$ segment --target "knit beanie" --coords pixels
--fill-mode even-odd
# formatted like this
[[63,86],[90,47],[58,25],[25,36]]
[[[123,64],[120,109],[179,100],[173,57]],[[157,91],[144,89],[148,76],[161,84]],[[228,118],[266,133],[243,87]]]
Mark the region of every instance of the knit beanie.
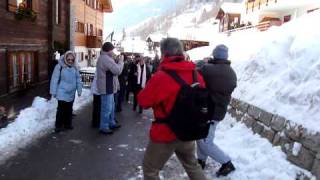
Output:
[[215,59],[224,60],[228,60],[228,49],[225,45],[221,44],[221,45],[216,46],[212,53],[212,54],[214,58]]
[[173,38],[164,38],[160,43],[160,50],[162,55],[165,56],[169,57],[170,56],[183,56],[184,54],[184,52],[182,44],[179,39]]
[[108,52],[114,49],[114,47],[112,43],[111,42],[107,42],[103,44],[102,49],[103,51]]

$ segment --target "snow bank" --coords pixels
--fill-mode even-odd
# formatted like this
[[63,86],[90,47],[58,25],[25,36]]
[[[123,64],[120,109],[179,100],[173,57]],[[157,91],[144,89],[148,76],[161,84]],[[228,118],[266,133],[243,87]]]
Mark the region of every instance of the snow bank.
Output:
[[320,18],[320,11],[315,11],[304,16],[298,19],[285,24],[280,27],[274,27],[265,32],[258,32],[252,29],[247,31],[232,34],[230,37],[219,35],[215,40],[211,47],[201,48],[188,52],[192,59],[200,59],[210,54],[213,48],[217,44],[224,43],[230,47],[230,58],[233,63],[232,65],[236,71],[238,76],[238,86],[233,95],[235,97],[273,113],[278,114],[308,129],[311,133],[320,132],[319,110],[320,104],[320,24],[316,23]]
[[287,161],[285,153],[282,152],[280,147],[275,147],[267,140],[254,133],[242,123],[237,122],[229,115],[227,115],[225,120],[220,123],[217,128],[216,136],[215,140],[218,146],[222,148],[226,153],[230,155],[237,169],[235,172],[230,175],[230,179],[245,180],[257,179],[262,180],[284,180],[295,179],[297,175],[302,172],[310,176],[311,174],[307,171],[303,170]]
[[[293,180],[302,173],[311,178],[311,173],[298,167],[286,160],[286,155],[282,152],[280,147],[275,147],[267,140],[252,132],[252,130],[247,128],[243,123],[238,122],[229,115],[226,116],[226,117],[217,127],[215,139],[215,143],[228,154],[231,158],[236,170],[227,177],[223,177],[219,178],[215,177],[215,173],[219,169],[219,165],[211,159],[209,158],[207,162],[207,168],[204,170],[208,179],[235,180]],[[178,179],[188,179],[186,174],[176,157],[172,157],[165,166],[163,171],[160,172],[161,179],[175,180]],[[137,167],[136,177],[129,178],[130,180],[143,179],[143,173],[141,167]]]
[[[14,122],[10,123],[6,128],[0,129],[0,164],[17,153],[19,149],[24,147],[32,142],[37,139],[51,131],[54,127],[57,103],[57,100],[55,99],[48,100],[40,97],[36,97],[33,102],[31,107],[25,109],[21,111],[19,115]],[[75,110],[80,110],[80,108],[92,101],[90,91],[84,89],[81,97],[76,97],[76,99],[73,108]]]

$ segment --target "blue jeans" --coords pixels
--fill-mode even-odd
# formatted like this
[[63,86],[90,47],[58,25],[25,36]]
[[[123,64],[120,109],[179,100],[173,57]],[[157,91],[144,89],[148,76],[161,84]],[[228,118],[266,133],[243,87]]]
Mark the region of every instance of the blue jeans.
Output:
[[114,95],[112,94],[107,94],[109,95],[103,94],[105,95],[101,95],[101,113],[100,130],[109,130],[110,128],[111,127],[116,125],[115,120],[115,108]]
[[205,161],[207,161],[206,160],[208,156],[212,158],[214,160],[221,164],[224,164],[230,161],[231,161],[230,157],[225,154],[213,141],[214,140],[216,128],[219,122],[218,121],[214,121],[213,120],[214,124],[210,125],[209,133],[207,137],[208,138],[202,139],[197,141],[197,153],[198,159]]

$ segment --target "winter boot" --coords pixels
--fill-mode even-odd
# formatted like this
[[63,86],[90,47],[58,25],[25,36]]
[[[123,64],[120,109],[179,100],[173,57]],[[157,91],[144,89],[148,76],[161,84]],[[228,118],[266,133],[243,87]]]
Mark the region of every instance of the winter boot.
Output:
[[204,160],[198,159],[198,163],[199,163],[202,169],[205,169],[206,163]]
[[113,134],[113,131],[111,129],[108,129],[104,130],[100,130],[99,133],[105,135],[109,135]]
[[217,173],[216,172],[217,177],[222,176],[226,176],[230,173],[235,170],[235,168],[231,161],[228,162],[224,164],[223,163],[220,169],[219,169]]
[[117,124],[113,126],[110,126],[111,131],[112,130],[116,130],[120,128],[122,126],[119,124]]

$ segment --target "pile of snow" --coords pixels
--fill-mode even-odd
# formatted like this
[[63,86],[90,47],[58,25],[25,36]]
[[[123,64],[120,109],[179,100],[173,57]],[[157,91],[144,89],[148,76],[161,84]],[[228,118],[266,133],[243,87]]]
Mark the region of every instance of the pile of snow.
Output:
[[[302,174],[311,178],[314,179],[310,173],[292,164],[286,159],[286,155],[282,152],[280,147],[275,147],[267,140],[256,134],[255,134],[242,123],[238,122],[229,115],[226,116],[226,117],[217,127],[215,139],[215,143],[227,154],[231,157],[233,163],[236,168],[237,169],[227,177],[223,177],[219,178],[215,177],[215,173],[219,169],[219,165],[209,158],[207,162],[207,166],[205,170],[206,176],[210,179],[246,180],[294,180],[298,176]],[[167,163],[159,175],[164,179],[188,179],[186,174],[176,157],[172,157]],[[138,179],[142,179],[143,173],[141,167],[137,167],[136,177],[130,178],[130,180]]]
[[[21,149],[35,140],[48,133],[54,128],[57,104],[57,100],[55,99],[48,100],[40,97],[36,97],[33,102],[31,107],[22,110],[17,118],[5,128],[0,129],[0,164],[17,153],[19,149]],[[76,97],[73,108],[76,111],[82,109],[80,108],[92,101],[91,94],[89,90],[84,89],[81,97]]]
[[320,121],[317,120],[320,115],[319,106],[320,108],[320,58],[320,24],[316,23],[320,18],[320,11],[316,11],[305,15],[300,18],[287,23],[280,27],[274,27],[265,32],[258,32],[254,29],[237,33],[234,33],[229,37],[221,35],[216,37],[214,43],[211,47],[200,48],[188,52],[192,59],[201,59],[206,56],[210,55],[212,50],[216,44],[224,43],[229,47],[232,64],[238,75],[238,86],[233,95],[234,97],[255,105],[272,113],[278,114],[308,129],[311,133],[320,132]]

